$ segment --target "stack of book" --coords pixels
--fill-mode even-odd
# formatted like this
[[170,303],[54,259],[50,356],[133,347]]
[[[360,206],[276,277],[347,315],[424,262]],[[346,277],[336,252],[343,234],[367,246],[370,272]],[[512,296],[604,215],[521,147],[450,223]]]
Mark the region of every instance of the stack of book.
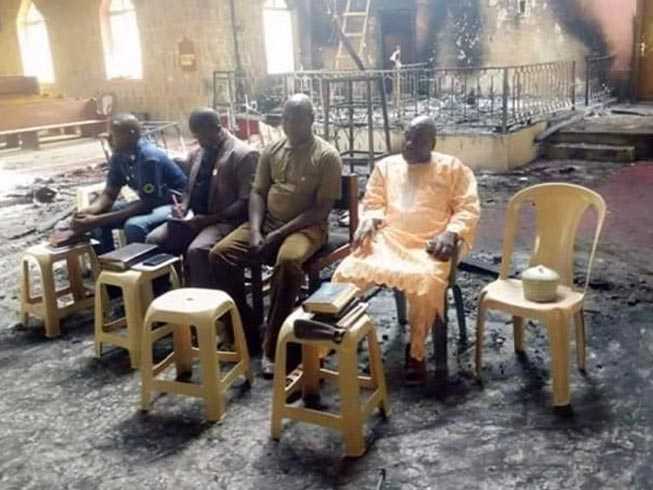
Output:
[[63,248],[81,243],[87,243],[90,241],[90,237],[86,234],[79,234],[68,228],[62,228],[60,229],[56,229],[48,238],[48,245],[54,249]]
[[303,306],[304,310],[313,314],[313,320],[336,325],[345,328],[353,324],[367,309],[367,304],[360,301],[359,294],[359,290],[355,285],[344,283],[324,283],[320,288],[304,301]]
[[129,269],[134,265],[142,262],[159,252],[159,248],[155,245],[139,243],[133,243],[126,246],[102,255],[98,256],[98,260],[101,268],[107,270],[121,272]]

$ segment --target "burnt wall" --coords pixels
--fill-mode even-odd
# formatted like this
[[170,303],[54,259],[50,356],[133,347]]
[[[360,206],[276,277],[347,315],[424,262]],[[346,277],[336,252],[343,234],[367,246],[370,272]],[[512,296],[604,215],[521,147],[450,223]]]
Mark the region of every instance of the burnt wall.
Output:
[[548,5],[553,13],[555,19],[566,33],[581,42],[590,51],[602,54],[606,53],[608,46],[605,37],[597,20],[594,16],[585,11],[582,2],[565,0],[548,0]]
[[444,66],[478,66],[484,64],[484,55],[483,34],[486,28],[487,20],[483,16],[482,6],[480,0],[431,0],[431,7],[434,11],[433,22],[434,41],[433,48],[433,56],[436,64]]
[[[586,22],[582,17],[570,15],[573,7],[561,7],[570,5],[569,0],[528,0],[523,4],[513,0],[476,0],[483,5],[482,12],[485,29],[479,34],[481,43],[484,47],[483,65],[518,65],[547,62],[559,60],[582,60],[590,52],[602,49],[600,32],[592,22]],[[562,6],[554,9],[554,2]]]
[[[609,52],[616,55],[614,72],[618,78],[628,77],[633,47],[633,22],[636,0],[420,0],[412,1],[379,0],[376,4],[376,17],[401,9],[415,9],[415,36],[417,61],[427,61],[432,58],[437,66],[509,65],[575,59],[581,63],[588,54]],[[384,32],[370,32],[368,46],[381,45]],[[323,21],[319,38],[324,39],[327,30]],[[385,60],[373,59],[372,65],[381,66]],[[318,41],[314,49],[321,49]]]
[[576,0],[581,4],[586,15],[594,19],[600,30],[608,50],[616,56],[614,68],[615,73],[621,74],[621,78],[626,79],[632,67],[634,40],[634,19],[637,8],[637,0]]
[[613,53],[616,57],[613,69],[614,78],[626,80],[630,75],[633,44],[633,24],[637,0],[430,0],[430,8],[433,13],[432,29],[434,33],[433,53],[437,64],[458,66],[466,64],[495,65],[525,64],[559,60],[577,59],[582,66],[585,55]]

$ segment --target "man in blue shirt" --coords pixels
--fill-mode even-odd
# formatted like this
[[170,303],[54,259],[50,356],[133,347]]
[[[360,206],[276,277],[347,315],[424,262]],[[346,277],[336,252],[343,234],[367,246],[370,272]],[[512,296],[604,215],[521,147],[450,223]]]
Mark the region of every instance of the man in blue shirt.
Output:
[[[170,160],[166,153],[141,137],[141,126],[136,117],[130,114],[115,115],[111,122],[111,144],[114,152],[109,164],[106,186],[99,198],[86,208],[77,211],[73,217],[72,226],[74,231],[80,233],[91,231],[100,242],[96,250],[100,255],[113,249],[112,230],[123,227],[126,237],[127,243],[144,242],[148,233],[164,222],[170,214],[173,193],[181,194],[186,186],[187,178],[180,168]],[[129,203],[116,202],[121,190],[125,184],[138,193],[139,199]]]

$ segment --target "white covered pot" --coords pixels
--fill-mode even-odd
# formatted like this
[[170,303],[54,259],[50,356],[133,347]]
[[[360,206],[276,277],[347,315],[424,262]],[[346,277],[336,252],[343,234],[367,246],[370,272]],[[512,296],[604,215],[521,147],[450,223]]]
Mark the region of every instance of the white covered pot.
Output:
[[542,265],[538,265],[525,270],[521,275],[523,286],[524,295],[527,300],[535,302],[554,302],[557,298],[557,289],[560,283],[560,276],[556,271]]

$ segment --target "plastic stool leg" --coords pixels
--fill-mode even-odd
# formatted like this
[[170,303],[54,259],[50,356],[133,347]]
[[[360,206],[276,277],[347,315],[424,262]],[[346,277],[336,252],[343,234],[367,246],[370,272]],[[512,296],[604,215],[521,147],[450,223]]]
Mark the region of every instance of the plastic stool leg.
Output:
[[303,370],[302,395],[304,400],[320,397],[320,371],[319,350],[316,346],[309,344],[302,344],[302,372]]
[[246,340],[244,333],[240,315],[235,307],[230,310],[231,323],[234,333],[235,349],[239,356],[243,371],[248,382],[251,386],[254,381],[253,373]]
[[76,255],[69,255],[66,259],[68,273],[68,277],[72,294],[75,302],[79,301],[85,298],[85,294],[82,280],[80,262],[80,256],[75,254]]
[[[140,287],[136,284],[130,284],[123,287],[123,292],[125,312],[127,325],[127,332],[129,347],[130,364],[133,369],[137,369],[140,365],[140,345],[142,334],[142,325],[144,316],[144,312],[147,306],[142,303]],[[146,283],[144,287],[148,287]]]
[[283,327],[276,346],[274,372],[273,385],[273,396],[271,422],[271,438],[277,441],[280,439],[282,427],[282,415],[283,409],[286,403],[285,389],[286,377],[286,358],[287,346],[286,335]]
[[224,391],[221,380],[221,376],[218,357],[216,351],[216,343],[217,341],[214,324],[209,327],[205,326],[198,326],[197,330],[202,377],[202,382],[206,407],[207,418],[211,421],[221,421],[224,414]]
[[363,423],[360,402],[360,388],[358,380],[358,369],[355,349],[343,349],[339,351],[339,358],[338,363],[339,375],[338,379],[339,383],[341,402],[341,406],[342,428],[345,441],[346,455],[350,457],[358,457],[363,455],[365,451],[365,446],[363,434]]
[[386,417],[390,415],[390,408],[384,372],[382,362],[382,356],[381,351],[374,328],[371,328],[367,336],[369,354],[370,374],[377,390],[380,390],[381,396],[379,409],[380,409],[382,416]]
[[29,274],[29,262],[27,258],[23,258],[21,262],[21,269],[22,273],[21,282],[21,308],[20,315],[21,321],[23,325],[27,325],[29,318],[27,310],[27,305],[31,300],[31,288]]
[[153,357],[152,334],[152,323],[147,319],[144,325],[142,338],[141,369],[141,408],[144,412],[150,410],[153,384]]
[[[174,360],[177,374],[177,378],[179,378],[192,373],[192,351],[191,326],[177,326],[173,333],[174,352],[175,352]],[[147,345],[142,345],[143,351],[147,349]]]
[[37,261],[39,265],[42,281],[42,290],[43,302],[45,313],[45,332],[47,337],[52,338],[60,335],[60,326],[57,303],[53,270],[53,265],[49,260],[39,258]]
[[94,320],[95,340],[94,338],[96,358],[100,358],[102,354],[102,346],[101,337],[104,329],[105,315],[105,308],[108,304],[108,300],[105,285],[98,281],[96,285],[94,303]]

